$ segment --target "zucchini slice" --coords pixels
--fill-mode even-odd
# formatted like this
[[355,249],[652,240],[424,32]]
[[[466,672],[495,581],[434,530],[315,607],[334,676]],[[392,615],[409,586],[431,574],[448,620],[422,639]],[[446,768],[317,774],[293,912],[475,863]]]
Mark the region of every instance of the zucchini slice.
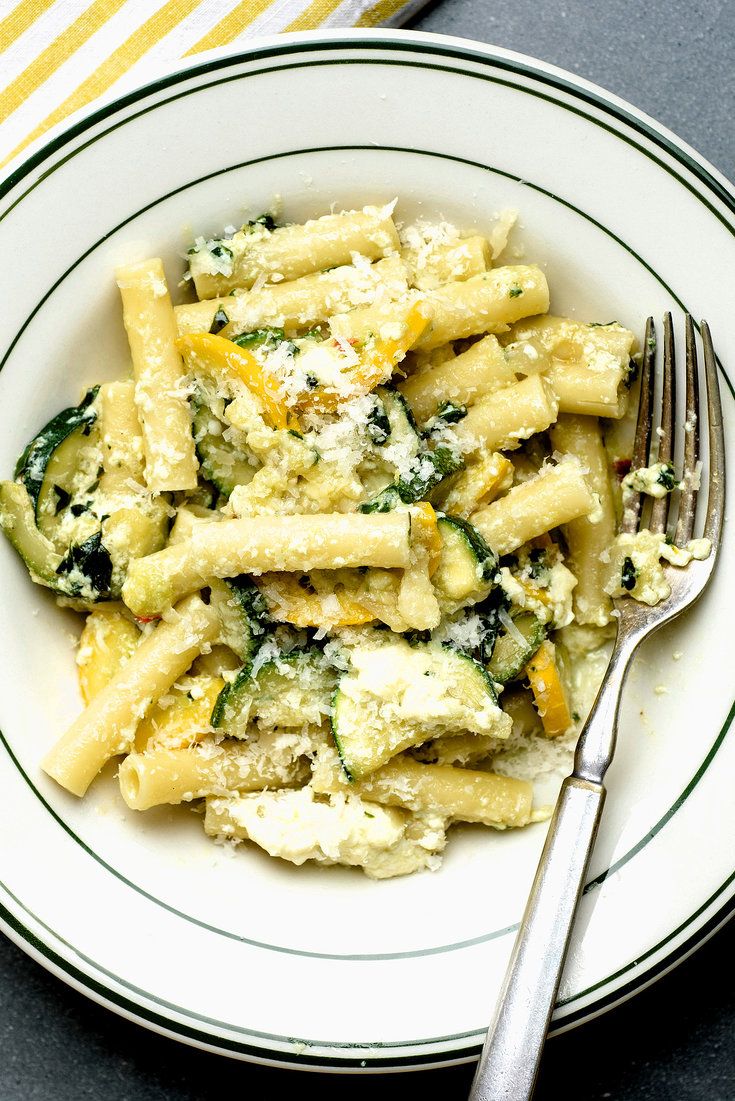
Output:
[[382,404],[387,424],[389,435],[387,443],[400,445],[405,452],[407,456],[415,457],[419,454],[422,444],[421,436],[414,417],[404,397],[396,390],[386,386],[375,389],[375,394]]
[[264,597],[248,575],[243,575],[226,580],[212,580],[210,602],[215,605],[220,619],[221,626],[220,641],[234,651],[241,661],[249,665],[262,641],[262,637],[271,621]]
[[341,677],[333,701],[332,732],[345,772],[353,780],[369,775],[397,753],[440,735],[468,730],[477,733],[492,733],[502,738],[507,736],[510,723],[499,709],[493,683],[484,668],[467,654],[432,643],[412,645],[403,640],[396,640],[382,645],[356,647],[351,654],[351,670]]
[[438,528],[442,542],[441,556],[432,580],[434,585],[443,595],[452,600],[463,601],[489,584],[497,571],[497,558],[477,530],[468,522],[456,517],[446,515],[438,517]]
[[36,525],[33,503],[26,487],[18,482],[2,481],[0,485],[0,524],[11,544],[23,560],[33,579],[51,588],[59,589],[57,571],[62,561],[62,555],[57,552],[53,545],[38,529]]
[[[93,404],[99,390],[98,386],[89,390],[80,404],[63,410],[55,416],[27,446],[16,463],[15,477],[26,487],[38,520],[43,505],[44,512],[56,515],[58,498],[50,476],[53,470],[53,465],[48,469],[57,450],[73,434],[78,434],[79,438],[71,451],[76,455],[83,436],[88,434],[98,415]],[[59,465],[60,469],[68,473],[71,456],[67,456]]]
[[388,437],[379,444],[386,452],[380,464],[386,475],[383,489],[361,506],[361,511],[368,513],[389,511],[401,504],[411,504],[426,497],[440,482],[464,465],[462,459],[449,448],[440,444],[430,451],[421,434],[408,404],[400,392],[384,386],[376,388],[375,395],[382,405],[390,431]]
[[109,598],[112,574],[112,561],[98,531],[81,543],[69,547],[64,557],[38,529],[30,496],[22,483],[5,481],[0,483],[0,524],[11,544],[26,564],[32,579],[61,595],[80,597],[90,603]]
[[301,727],[306,723],[319,725],[329,716],[332,696],[336,686],[337,674],[324,664],[317,653],[307,650],[293,652],[262,666],[255,677],[256,693],[252,714],[261,722],[268,726],[279,727]]
[[446,446],[438,446],[433,451],[427,450],[416,457],[415,468],[403,475],[380,492],[376,497],[360,506],[360,511],[364,513],[386,512],[394,509],[400,504],[412,504],[424,499],[446,478],[460,470],[464,465],[463,459]]
[[230,735],[244,738],[249,721],[256,720],[267,726],[291,728],[300,727],[307,723],[319,725],[328,716],[337,675],[322,663],[317,653],[308,651],[296,651],[264,663],[253,677],[250,665],[244,666],[234,681],[222,690],[213,709],[211,723],[213,727],[223,729]]
[[[82,467],[81,455],[82,449],[89,444],[90,426],[86,424],[71,432],[51,454],[46,465],[43,479],[36,503],[36,522],[40,532],[55,543],[59,537],[59,529],[62,518],[78,484]],[[90,479],[96,482],[96,474]]]
[[[198,403],[194,406],[193,423],[195,445],[203,476],[217,488],[222,495],[228,498],[236,486],[248,484],[252,480],[257,468],[222,436],[222,430],[225,426],[204,404]],[[213,431],[218,425],[220,430]]]
[[497,639],[487,669],[494,681],[504,685],[518,678],[523,669],[542,644],[546,636],[546,627],[536,616],[529,612],[521,612],[512,618],[514,633],[505,628]]
[[234,680],[223,688],[216,699],[212,712],[210,721],[212,728],[224,730],[228,735],[237,738],[247,738],[247,731],[253,700],[254,683],[251,673],[251,667],[248,663],[238,673]]

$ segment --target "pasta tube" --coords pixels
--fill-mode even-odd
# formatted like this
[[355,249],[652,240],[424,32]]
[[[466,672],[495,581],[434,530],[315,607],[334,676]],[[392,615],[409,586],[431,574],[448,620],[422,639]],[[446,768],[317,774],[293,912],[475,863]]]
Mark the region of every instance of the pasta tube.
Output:
[[138,413],[135,402],[135,383],[132,379],[109,382],[100,386],[98,397],[99,416],[104,472],[100,482],[100,489],[105,492],[116,491],[124,487],[129,478],[142,484],[144,480],[144,444]]
[[206,741],[194,746],[177,749],[155,748],[142,753],[130,753],[121,764],[119,775],[121,793],[129,808],[141,811],[162,804],[176,804],[214,794],[258,791],[270,787],[281,788],[306,777],[307,768],[296,758],[286,762],[269,758],[257,744],[239,743]]
[[521,318],[547,312],[549,305],[549,291],[545,275],[538,267],[517,265],[500,267],[461,282],[447,284],[427,295],[433,319],[417,346],[425,351],[453,340],[462,339],[482,332],[503,331],[506,326]]
[[[528,315],[546,312],[549,304],[548,286],[543,272],[535,266],[507,266],[494,269],[466,280],[449,283],[422,295],[431,321],[416,345],[417,350],[428,351],[452,341],[482,333],[503,332],[513,322]],[[330,326],[335,336],[363,342],[390,323],[390,310],[383,305],[376,305],[331,318]]]
[[498,828],[524,826],[531,820],[532,786],[531,781],[519,780],[494,774],[449,766],[424,764],[402,757],[388,763],[369,779],[358,784],[359,792],[365,799],[388,805],[398,805],[414,811],[431,810],[448,816],[456,821],[477,822]]
[[311,784],[319,793],[328,794],[347,789],[368,801],[391,806],[400,806],[415,812],[432,811],[457,821],[477,822],[500,829],[526,825],[531,820],[533,791],[532,782],[448,765],[424,764],[405,756],[397,757],[383,765],[367,779],[348,784],[334,754],[329,750],[320,753],[318,763]]
[[552,444],[557,451],[577,458],[585,470],[586,483],[599,500],[599,514],[593,522],[585,515],[568,521],[564,530],[570,554],[570,567],[578,579],[574,593],[575,616],[579,623],[603,625],[609,622],[613,604],[604,589],[609,579],[609,565],[602,560],[603,553],[609,549],[615,539],[616,523],[614,502],[608,471],[608,460],[596,418],[580,416],[561,415],[551,431]]
[[171,621],[161,622],[118,671],[44,758],[42,766],[49,775],[73,794],[81,796],[106,762],[114,755],[127,751],[132,746],[137,725],[153,704],[189,667],[196,656],[218,636],[219,618],[214,608],[205,605],[196,595],[179,604]]
[[535,476],[511,489],[507,494],[471,516],[471,522],[485,539],[491,548],[499,555],[510,553],[526,542],[554,528],[593,511],[595,502],[584,478],[580,464],[575,460],[568,460],[556,466],[543,469]]
[[410,517],[407,511],[366,515],[326,514],[261,516],[204,525],[193,531],[190,539],[131,563],[123,589],[123,600],[138,616],[157,615],[185,594],[204,586],[214,577],[233,577],[243,573],[258,573],[267,571],[306,572],[313,569],[336,569],[347,566],[407,567],[410,559]]
[[235,288],[249,288],[260,278],[264,277],[270,282],[290,281],[311,273],[351,263],[353,252],[375,260],[399,249],[398,235],[392,219],[385,209],[368,208],[364,211],[329,215],[305,223],[281,227],[270,231],[261,226],[248,226],[225,241],[218,242],[220,255],[213,257],[206,247],[201,247],[190,256],[190,269],[199,299],[208,299],[228,294]]
[[570,413],[617,418],[623,416],[627,403],[627,392],[622,385],[627,377],[634,338],[632,333],[616,323],[606,325],[588,324],[565,318],[548,316],[520,322],[503,341],[507,346],[507,356],[513,368],[522,374],[544,372],[559,396],[561,411]]
[[409,246],[402,251],[402,256],[408,265],[412,277],[410,282],[420,290],[429,290],[452,281],[462,280],[481,273],[490,268],[492,259],[490,244],[487,239],[479,235],[443,243],[428,242],[418,247]]
[[558,411],[558,402],[554,392],[542,376],[533,376],[497,392],[487,395],[471,406],[465,418],[456,425],[455,431],[456,437],[464,451],[475,450],[480,447],[490,450],[504,450],[516,448],[527,438],[548,428],[556,419]]
[[118,269],[115,275],[122,298],[124,322],[130,344],[136,387],[136,401],[142,427],[145,452],[145,476],[149,489],[154,492],[196,489],[198,468],[187,397],[183,384],[184,369],[181,357],[175,346],[176,324],[161,259],[152,260]]
[[99,483],[100,496],[105,499],[106,519],[102,522],[105,545],[115,553],[116,560],[123,568],[131,557],[140,557],[158,550],[164,544],[168,521],[168,506],[165,499],[145,493],[144,444],[135,398],[135,384],[133,380],[121,380],[103,384],[98,394],[100,433],[103,463],[103,471]]
[[503,351],[495,336],[488,335],[476,343],[467,351],[437,366],[413,375],[398,386],[417,420],[422,423],[435,413],[439,405],[448,401],[461,405],[471,403],[484,395],[510,386],[516,382],[516,376],[512,369],[507,365]]
[[553,363],[544,374],[558,395],[561,412],[618,419],[624,416],[628,402],[628,391],[620,387],[619,378],[612,374],[601,376],[592,372],[582,365]]
[[228,318],[228,323],[219,334],[227,337],[269,326],[281,327],[289,334],[310,328],[335,314],[361,306],[383,296],[389,301],[396,299],[406,292],[408,284],[406,268],[399,256],[387,258],[365,268],[351,265],[336,268],[237,295],[177,306],[175,312],[179,335],[209,331],[216,313],[221,309]]

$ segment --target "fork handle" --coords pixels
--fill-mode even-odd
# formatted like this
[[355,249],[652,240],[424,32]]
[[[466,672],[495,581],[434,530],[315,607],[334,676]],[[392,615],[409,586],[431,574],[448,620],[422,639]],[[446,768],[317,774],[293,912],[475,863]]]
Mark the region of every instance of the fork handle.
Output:
[[532,1096],[544,1042],[560,979],[576,908],[580,897],[605,798],[605,789],[602,784],[572,776],[564,780],[499,999],[496,1017],[489,1030],[468,1101],[526,1101]]

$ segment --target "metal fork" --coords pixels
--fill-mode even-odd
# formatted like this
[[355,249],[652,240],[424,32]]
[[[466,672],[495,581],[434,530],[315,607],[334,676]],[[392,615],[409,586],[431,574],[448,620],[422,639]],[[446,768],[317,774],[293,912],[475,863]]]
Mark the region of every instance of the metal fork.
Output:
[[[707,502],[703,536],[713,544],[709,557],[682,568],[664,567],[672,595],[651,608],[626,596],[614,600],[618,632],[611,659],[594,705],[579,740],[573,772],[563,784],[494,1015],[470,1093],[470,1101],[527,1101],[532,1095],[573,924],[605,799],[604,777],[614,754],[621,694],[632,656],[641,641],[694,603],[712,577],[722,536],[725,494],[725,452],[716,362],[709,327],[702,321],[701,328],[705,374],[709,447]],[[686,384],[684,420],[676,396],[674,335],[671,314],[664,317],[663,377],[660,415],[654,425],[654,390],[656,338],[652,317],[647,321],[641,373],[641,388],[632,469],[675,459],[677,435],[683,433],[684,475],[677,511],[671,495],[653,501],[648,530],[671,536],[679,547],[691,539],[694,528],[698,486],[699,432],[699,376],[694,326],[691,317],[686,316]],[[627,502],[621,529],[633,533],[641,527],[642,497],[637,494]]]

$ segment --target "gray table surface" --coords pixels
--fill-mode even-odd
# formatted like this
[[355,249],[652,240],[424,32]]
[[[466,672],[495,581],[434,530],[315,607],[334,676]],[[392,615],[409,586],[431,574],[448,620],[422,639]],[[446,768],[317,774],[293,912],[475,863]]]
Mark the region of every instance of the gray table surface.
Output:
[[[355,1101],[380,1093],[388,1101],[433,1096],[462,1101],[472,1074],[468,1067],[376,1078],[303,1075],[254,1067],[186,1048],[113,1016],[62,984],[0,936],[0,1101],[74,1101],[91,1097],[114,1101],[197,1101],[217,1095],[258,1097],[285,1092],[336,1099],[348,1091]],[[731,178],[735,177],[735,4],[730,0],[651,0],[646,4],[612,0],[519,0],[503,5],[481,0],[439,0],[411,22],[416,29],[475,38],[538,57],[587,77],[636,104],[684,138]],[[735,926],[732,922],[685,963],[631,1001],[590,1024],[548,1042],[537,1095],[540,1101],[564,1096],[565,1101],[733,1101],[735,1097],[735,987],[731,962],[735,955]]]

